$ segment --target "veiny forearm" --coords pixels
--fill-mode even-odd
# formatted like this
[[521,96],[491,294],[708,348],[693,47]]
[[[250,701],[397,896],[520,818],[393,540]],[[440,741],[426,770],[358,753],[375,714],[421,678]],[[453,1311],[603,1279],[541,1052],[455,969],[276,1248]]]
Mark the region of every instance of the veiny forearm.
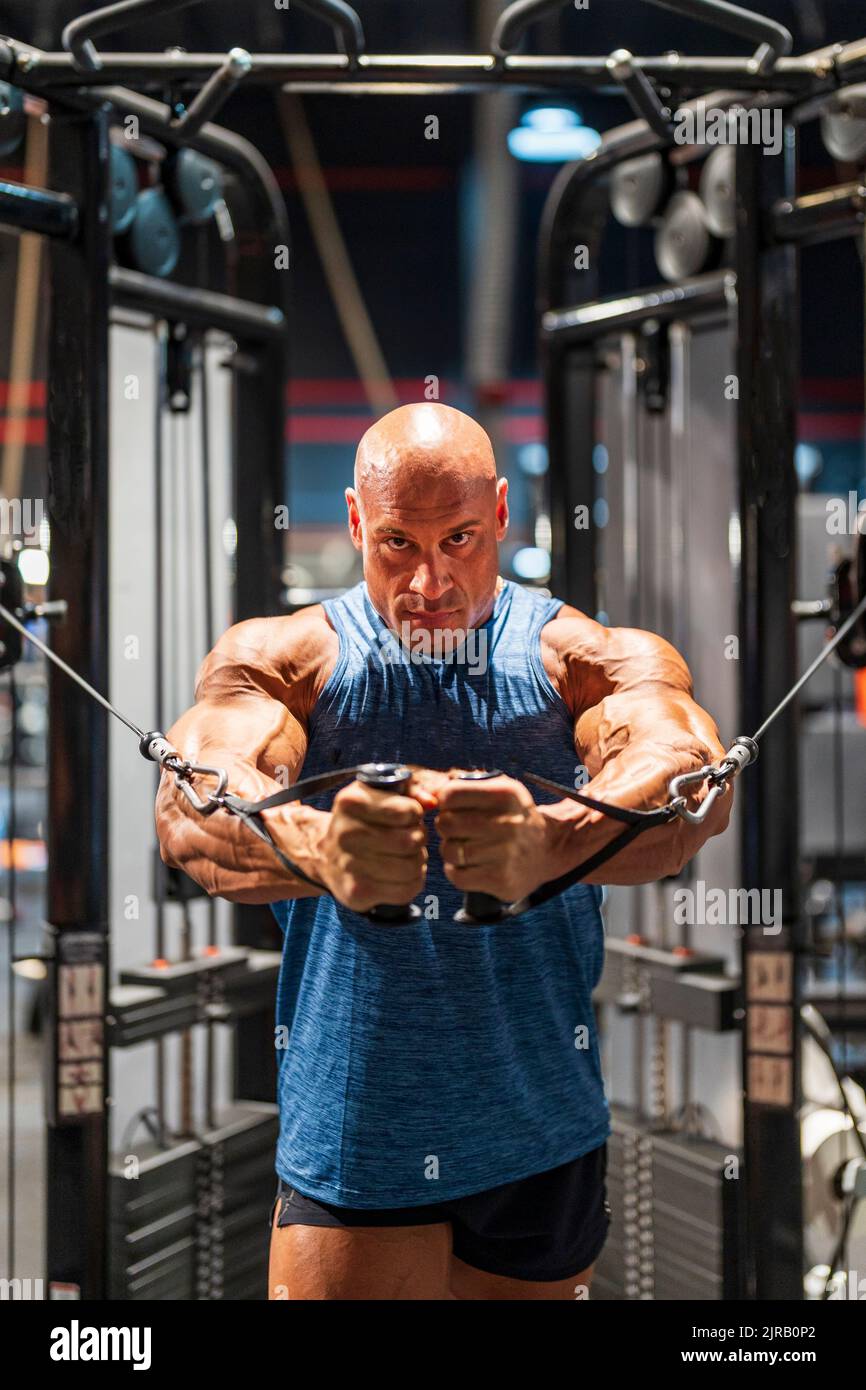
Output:
[[[719,759],[725,754],[713,720],[686,692],[651,686],[606,698],[577,721],[576,746],[587,749],[584,761],[592,779],[582,790],[603,801],[633,809],[652,809],[668,801],[670,780]],[[711,836],[722,832],[729,822],[733,793],[730,789],[718,798],[702,826],[693,826],[676,817],[667,825],[644,832],[586,878],[587,883],[638,884],[677,874]],[[541,809],[550,824],[551,857],[560,874],[576,867],[623,832],[623,824],[569,800]],[[706,794],[706,787],[690,802],[695,808]]]
[[[204,817],[186,801],[171,775],[164,772],[157,798],[156,819],[162,859],[171,866],[182,869],[211,896],[220,896],[234,902],[262,904],[298,897],[317,896],[320,891],[290,873],[282,864],[275,853],[238,818],[221,809]],[[287,856],[311,877],[316,877],[318,848],[329,816],[299,803],[265,812],[262,817],[272,837]],[[264,778],[251,765],[223,756],[219,765],[228,769],[230,790],[248,799],[260,799],[279,789],[279,784]]]
[[[170,866],[182,869],[211,895],[248,903],[266,903],[297,896],[313,896],[319,891],[289,873],[276,856],[240,819],[221,809],[206,817],[196,811],[176,785],[173,773],[163,773],[156,801],[156,825],[162,857]],[[260,800],[294,780],[303,759],[305,740],[289,711],[281,703],[253,692],[239,692],[230,698],[203,698],[173,725],[168,736],[184,758],[227,770],[229,790],[249,800]],[[294,804],[263,813],[264,822],[284,853],[312,878],[318,877],[312,865],[327,817],[309,807]],[[200,778],[193,785],[200,796],[213,784]]]

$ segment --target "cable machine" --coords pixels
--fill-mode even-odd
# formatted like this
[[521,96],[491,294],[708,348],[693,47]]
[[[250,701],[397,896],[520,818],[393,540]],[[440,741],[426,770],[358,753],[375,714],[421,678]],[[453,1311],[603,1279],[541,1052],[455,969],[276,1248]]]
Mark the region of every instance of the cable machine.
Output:
[[[341,0],[298,0],[298,6],[332,26],[335,54],[104,53],[97,43],[134,19],[164,17],[193,0],[125,0],[72,21],[56,54],[0,38],[0,74],[13,112],[22,95],[46,102],[50,125],[50,190],[0,182],[0,223],[47,237],[50,275],[49,434],[52,592],[68,614],[53,630],[53,649],[99,691],[109,689],[109,325],[113,311],[141,314],[160,324],[160,400],[177,414],[206,381],[207,334],[217,329],[232,341],[234,573],[233,619],[277,612],[283,556],[272,517],[283,492],[283,416],[289,327],[284,286],[273,252],[289,242],[283,201],[256,149],[212,120],[241,85],[272,85],[294,92],[346,92],[622,91],[634,109],[635,123],[609,135],[597,156],[562,171],[547,210],[540,281],[550,442],[556,590],[592,609],[599,564],[597,531],[577,545],[571,517],[594,489],[590,422],[595,418],[596,352],[604,333],[639,341],[646,410],[664,408],[672,365],[685,369],[687,334],[703,315],[725,323],[741,393],[737,414],[740,679],[735,714],[752,729],[794,681],[794,525],[792,344],[796,337],[796,246],[809,238],[849,234],[862,222],[862,190],[853,185],[807,202],[793,196],[793,134],[778,159],[748,145],[737,148],[734,202],[715,181],[720,214],[737,219],[737,233],[706,238],[687,199],[667,237],[668,283],[627,301],[596,302],[589,291],[608,209],[609,187],[623,161],[653,157],[648,216],[652,178],[669,181],[675,109],[697,103],[785,109],[789,133],[810,111],[847,119],[866,65],[862,42],[794,58],[790,33],[765,17],[719,0],[646,0],[754,42],[750,58],[635,57],[623,49],[605,58],[520,56],[516,51],[528,26],[563,7],[563,0],[518,0],[499,17],[487,53],[444,57],[367,55],[360,18]],[[261,943],[258,909],[235,908],[235,954],[209,937],[197,955],[187,924],[180,959],[123,972],[127,996],[112,995],[109,983],[109,752],[104,713],[51,669],[48,918],[52,925],[50,1011],[48,1274],[55,1291],[85,1298],[255,1296],[252,1215],[242,1204],[274,1138],[267,1080],[274,1057],[254,1016],[269,1006],[274,973],[245,949]],[[801,948],[796,857],[797,747],[793,722],[786,719],[770,735],[755,787],[742,798],[742,883],[784,885],[785,917],[778,938],[743,941],[747,1028],[743,1029],[745,1174],[751,1217],[738,1259],[716,1273],[710,1296],[801,1297],[796,959]],[[181,1122],[166,1145],[165,1060],[159,1062],[151,1163],[132,1203],[108,1172],[108,1048],[181,1037]],[[174,277],[172,210],[185,150],[211,161],[239,194],[239,212],[256,249],[225,266],[225,288],[216,291],[204,275]],[[735,1034],[739,1004],[733,987],[704,988],[720,963],[686,946],[651,977],[659,1016]],[[219,1129],[208,1096],[204,1128],[191,1122],[189,1034],[202,1025],[210,1048],[215,1019],[233,1014],[238,1040],[235,1094],[264,1109]],[[160,180],[140,189],[111,132],[130,118],[159,151]],[[643,1223],[639,1221],[635,1296],[663,1296]],[[634,944],[616,958],[644,1015],[647,961]],[[230,1290],[220,1240],[232,1219],[248,1259]],[[590,276],[578,287],[566,265],[576,226],[590,250]],[[139,253],[161,249],[146,271],[124,262],[147,193]],[[690,273],[676,252],[698,240],[719,264]],[[751,1023],[770,1007],[785,1047],[757,1038]],[[158,922],[174,896],[186,915],[185,887],[164,885],[156,893]],[[117,207],[125,180],[138,213],[128,229]],[[632,1143],[645,1174],[654,1139],[642,1129]],[[838,598],[837,627],[854,608],[854,590]],[[629,581],[642,583],[633,545]],[[621,376],[636,381],[636,356]],[[626,486],[641,488],[632,464]]]

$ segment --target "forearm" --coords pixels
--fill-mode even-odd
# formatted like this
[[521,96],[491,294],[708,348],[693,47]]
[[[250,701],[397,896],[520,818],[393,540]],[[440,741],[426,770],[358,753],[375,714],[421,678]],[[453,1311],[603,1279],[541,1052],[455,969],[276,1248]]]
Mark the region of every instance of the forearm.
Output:
[[[644,831],[594,871],[586,875],[583,881],[594,884],[631,885],[652,882],[678,873],[710,837],[724,829],[729,813],[732,793],[729,789],[714,805],[702,827],[693,826],[676,816],[667,824]],[[623,823],[571,801],[564,801],[539,808],[548,823],[550,879],[572,870],[622,835],[627,827]],[[584,789],[591,795],[601,795],[594,783]]]
[[[581,790],[601,801],[638,811],[663,806],[669,799],[669,784],[675,777],[719,760],[724,752],[712,719],[684,692],[648,693],[612,696],[578,722],[576,733],[593,750],[585,759],[593,779]],[[730,814],[733,793],[730,789],[718,798],[703,824],[695,827],[677,816],[667,824],[647,830],[590,875],[587,882],[621,884],[648,882],[678,873],[708,839],[726,827]],[[551,857],[563,873],[578,866],[624,832],[624,824],[573,801],[566,801],[541,809],[549,823]],[[691,802],[693,810],[709,791],[705,786]]]
[[[163,773],[157,798],[155,820],[162,858],[169,866],[182,869],[212,896],[220,896],[236,902],[265,904],[291,898],[317,895],[319,890],[288,871],[272,848],[258,838],[240,818],[221,808],[206,817],[196,810],[175,784],[173,774]],[[318,879],[321,843],[329,815],[297,802],[262,813],[262,821],[283,853],[309,877]],[[208,755],[215,765],[227,770],[229,791],[248,800],[261,800],[280,788],[281,784],[263,774],[253,763],[212,745]],[[193,788],[202,796],[210,784],[193,778]]]

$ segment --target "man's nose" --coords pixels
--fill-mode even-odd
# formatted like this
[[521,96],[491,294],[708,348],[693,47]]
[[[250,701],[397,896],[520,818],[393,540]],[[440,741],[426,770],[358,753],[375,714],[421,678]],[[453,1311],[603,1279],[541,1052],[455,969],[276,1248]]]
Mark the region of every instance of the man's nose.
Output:
[[429,600],[438,600],[451,586],[451,579],[446,565],[437,563],[433,561],[426,561],[417,565],[411,584],[411,590]]

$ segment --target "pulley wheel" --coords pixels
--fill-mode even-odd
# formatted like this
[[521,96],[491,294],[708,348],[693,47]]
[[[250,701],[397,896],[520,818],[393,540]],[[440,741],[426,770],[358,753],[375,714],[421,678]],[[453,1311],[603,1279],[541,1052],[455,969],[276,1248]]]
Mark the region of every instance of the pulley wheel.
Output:
[[166,181],[182,216],[194,223],[205,223],[212,216],[223,194],[223,177],[221,167],[214,161],[189,148],[181,150],[167,162],[165,170]]
[[671,283],[693,275],[708,267],[716,257],[721,245],[711,234],[706,221],[704,206],[699,196],[690,190],[673,195],[655,239],[655,258],[662,276]]
[[4,82],[0,82],[0,157],[6,157],[14,152],[22,142],[26,131],[26,119],[23,94],[19,88]]
[[827,149],[833,158],[843,162],[854,163],[866,162],[866,118],[841,111],[837,112],[825,112],[821,118],[822,138]]
[[[843,1209],[836,1185],[838,1174],[847,1162],[862,1155],[849,1117],[842,1112],[828,1108],[816,1108],[803,1118],[801,1126],[801,1146],[803,1165],[803,1230],[807,1263],[822,1264],[828,1260],[837,1240]],[[863,1271],[866,1266],[866,1212],[861,1202],[856,1208],[849,1228],[848,1267]]]
[[705,219],[710,232],[715,236],[722,239],[730,238],[736,231],[735,175],[736,163],[736,150],[734,146],[717,146],[705,161],[700,178],[700,197],[704,207]]
[[165,277],[171,274],[177,263],[180,252],[180,235],[176,218],[167,197],[161,189],[152,187],[139,192],[135,201],[135,214],[129,232],[129,247],[134,264],[143,272],[158,277]]
[[673,185],[673,172],[670,166],[659,152],[652,152],[646,155],[626,160],[616,166],[612,172],[610,186],[610,205],[612,213],[618,222],[627,227],[636,227],[646,225],[662,207]]
[[110,214],[112,231],[116,234],[121,234],[128,229],[136,213],[136,200],[139,190],[139,185],[136,161],[128,151],[112,143],[110,151]]

